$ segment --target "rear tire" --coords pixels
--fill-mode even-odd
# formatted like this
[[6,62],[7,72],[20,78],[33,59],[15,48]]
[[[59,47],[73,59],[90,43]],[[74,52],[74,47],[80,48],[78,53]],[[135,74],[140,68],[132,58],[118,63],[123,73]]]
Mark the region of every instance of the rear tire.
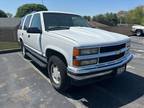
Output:
[[59,57],[55,56],[51,56],[48,63],[48,67],[49,77],[52,84],[52,85],[56,90],[62,92],[60,91],[65,91],[70,87],[71,83],[70,84],[70,79],[67,75],[67,69],[66,65]]
[[142,30],[136,30],[136,35],[138,36],[142,36],[143,32]]

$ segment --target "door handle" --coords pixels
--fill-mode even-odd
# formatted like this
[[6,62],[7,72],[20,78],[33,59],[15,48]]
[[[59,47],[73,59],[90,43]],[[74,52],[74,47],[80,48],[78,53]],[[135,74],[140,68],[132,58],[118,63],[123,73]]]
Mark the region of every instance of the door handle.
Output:
[[30,38],[30,35],[28,35],[28,38]]

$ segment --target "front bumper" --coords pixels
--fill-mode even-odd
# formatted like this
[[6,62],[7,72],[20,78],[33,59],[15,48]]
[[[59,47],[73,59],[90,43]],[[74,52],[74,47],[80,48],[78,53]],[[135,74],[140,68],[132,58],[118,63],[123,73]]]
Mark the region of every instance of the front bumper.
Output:
[[126,66],[126,64],[134,57],[132,56],[134,55],[130,54],[126,56],[121,59],[114,62],[114,61],[100,65],[96,66],[90,66],[86,68],[75,69],[69,68],[68,69],[68,76],[72,78],[72,79],[79,80],[91,79],[91,78],[103,76],[113,73],[115,71],[116,71],[117,68],[124,66]]

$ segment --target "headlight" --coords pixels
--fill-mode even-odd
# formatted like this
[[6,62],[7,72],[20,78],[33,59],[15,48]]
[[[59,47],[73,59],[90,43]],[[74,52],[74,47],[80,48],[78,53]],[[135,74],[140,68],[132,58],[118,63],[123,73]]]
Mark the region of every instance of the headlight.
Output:
[[87,55],[98,54],[99,52],[99,48],[92,48],[84,49],[80,49],[74,48],[73,52],[73,56],[80,56]]
[[91,60],[86,60],[80,61],[80,66],[90,65],[95,64],[99,63],[98,62],[98,59],[93,59]]
[[73,65],[76,66],[82,66],[96,64],[98,63],[98,58],[85,60],[77,60],[76,57],[79,56],[90,55],[94,54],[98,54],[100,50],[100,48],[88,48],[84,49],[74,48],[73,51]]
[[75,60],[73,61],[73,65],[76,66],[83,66],[88,65],[97,64],[98,62],[98,58],[94,59],[88,60],[80,60],[82,61]]
[[85,55],[98,54],[99,52],[99,48],[95,48],[91,49],[81,49],[80,51],[80,55]]

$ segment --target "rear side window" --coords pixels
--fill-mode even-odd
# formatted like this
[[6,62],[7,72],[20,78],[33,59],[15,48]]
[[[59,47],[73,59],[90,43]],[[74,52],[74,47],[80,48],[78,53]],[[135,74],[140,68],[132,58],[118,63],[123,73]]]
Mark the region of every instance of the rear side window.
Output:
[[19,29],[22,29],[23,24],[25,17],[23,17],[20,22]]
[[24,24],[24,30],[27,30],[28,29],[31,17],[31,16],[32,15],[28,16],[27,17]]
[[40,14],[35,14],[32,19],[31,26],[29,27],[34,27],[39,28],[40,31],[41,29],[41,23]]

